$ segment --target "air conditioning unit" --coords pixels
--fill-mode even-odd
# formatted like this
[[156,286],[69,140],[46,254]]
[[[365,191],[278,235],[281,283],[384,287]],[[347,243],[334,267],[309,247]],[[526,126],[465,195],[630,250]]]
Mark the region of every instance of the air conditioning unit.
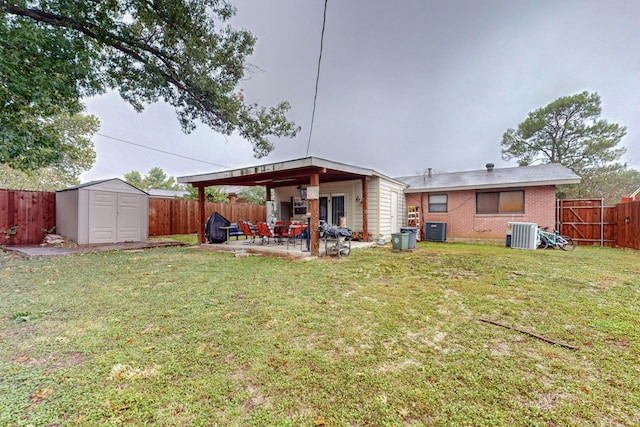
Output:
[[424,233],[424,240],[427,241],[444,242],[446,239],[446,223],[442,222],[425,222]]
[[539,242],[538,231],[538,225],[535,223],[524,223],[514,222],[508,224],[511,225],[511,248],[534,250],[537,248]]

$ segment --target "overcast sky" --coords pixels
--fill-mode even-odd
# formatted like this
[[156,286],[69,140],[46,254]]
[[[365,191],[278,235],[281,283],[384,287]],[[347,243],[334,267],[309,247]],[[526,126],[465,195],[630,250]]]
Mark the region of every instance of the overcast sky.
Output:
[[[447,172],[480,169],[489,161],[500,167],[517,165],[502,161],[500,144],[503,133],[523,121],[528,113],[561,97],[587,90],[601,94],[603,119],[627,126],[629,132],[621,144],[628,149],[624,159],[635,170],[640,167],[640,0],[515,1],[509,0],[427,1],[328,0],[327,16],[314,127],[308,155],[373,169],[391,177],[421,173],[427,168]],[[238,10],[231,25],[249,29],[258,39],[249,63],[256,68],[243,84],[246,99],[269,107],[284,99],[291,103],[290,118],[303,128],[295,139],[274,139],[276,148],[267,158],[255,159],[249,143],[236,136],[225,137],[201,125],[189,136],[182,133],[172,108],[162,104],[151,105],[140,115],[113,93],[87,100],[88,112],[99,117],[103,126],[94,140],[98,158],[92,170],[82,175],[82,182],[122,176],[134,169],[144,174],[157,165],[172,177],[197,174],[306,157],[322,25],[324,0],[234,0]],[[203,163],[137,147],[101,135],[121,139],[208,162]]]

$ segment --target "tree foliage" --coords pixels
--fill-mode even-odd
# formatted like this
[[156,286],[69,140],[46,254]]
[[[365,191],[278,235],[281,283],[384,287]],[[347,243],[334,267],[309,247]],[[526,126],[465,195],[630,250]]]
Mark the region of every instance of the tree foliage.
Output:
[[508,129],[503,136],[502,145],[502,158],[506,160],[517,159],[522,166],[537,163],[559,163],[565,165],[580,176],[603,167],[611,167],[623,170],[625,166],[617,162],[626,150],[617,146],[626,133],[626,128],[599,118],[601,111],[601,101],[598,94],[586,92],[559,98],[545,107],[535,110],[515,129]]
[[[228,195],[224,189],[220,187],[205,187],[205,201],[212,202],[224,203],[229,201]],[[185,199],[194,200],[198,200],[198,188],[194,187],[190,184],[187,183],[186,190],[190,193],[182,197]]]
[[173,190],[181,190],[184,188],[179,184],[177,184],[175,178],[167,175],[160,167],[153,167],[143,178],[139,172],[135,170],[128,173],[124,174],[124,180],[128,183],[142,190],[158,189]]
[[163,100],[174,107],[179,121],[185,133],[194,130],[196,120],[226,135],[236,132],[252,143],[256,157],[264,156],[273,149],[269,136],[293,137],[299,129],[284,117],[290,106],[284,101],[269,109],[247,101],[238,86],[245,74],[245,61],[252,52],[256,40],[250,32],[231,28],[226,22],[234,15],[236,9],[226,0],[98,1],[48,0],[0,0],[0,142],[0,162],[25,170],[57,163],[61,158],[61,137],[50,125],[51,116],[61,113],[72,115],[83,110],[82,98],[114,89],[139,112],[147,104]]
[[25,190],[54,191],[78,184],[80,175],[91,168],[95,161],[96,156],[93,146],[92,138],[94,133],[98,131],[100,125],[98,119],[94,116],[78,114],[73,116],[61,115],[51,117],[50,126],[60,138],[60,159],[54,166],[40,168],[33,171],[29,170],[25,171],[20,168],[14,168],[7,164],[0,164],[0,187]]
[[621,170],[616,167],[603,167],[587,171],[582,177],[580,185],[560,186],[559,191],[561,198],[604,198],[607,205],[614,205],[620,202],[623,197],[628,197],[636,190],[640,187],[640,171],[633,169],[627,169]]
[[244,189],[238,192],[238,197],[247,201],[247,203],[258,204],[266,204],[266,188],[262,186],[252,186]]

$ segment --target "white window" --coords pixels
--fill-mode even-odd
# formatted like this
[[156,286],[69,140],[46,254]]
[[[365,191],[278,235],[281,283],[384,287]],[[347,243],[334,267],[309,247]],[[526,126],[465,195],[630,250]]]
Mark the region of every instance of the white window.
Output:
[[434,195],[429,195],[428,204],[429,202],[428,208],[429,212],[447,212],[447,208],[448,196],[445,194],[438,194]]

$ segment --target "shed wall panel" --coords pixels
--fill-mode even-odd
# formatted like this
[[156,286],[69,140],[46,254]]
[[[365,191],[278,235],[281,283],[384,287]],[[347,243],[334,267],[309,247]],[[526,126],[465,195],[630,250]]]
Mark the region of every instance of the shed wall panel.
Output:
[[79,192],[77,191],[56,192],[56,233],[61,235],[75,242],[78,242],[78,200]]

